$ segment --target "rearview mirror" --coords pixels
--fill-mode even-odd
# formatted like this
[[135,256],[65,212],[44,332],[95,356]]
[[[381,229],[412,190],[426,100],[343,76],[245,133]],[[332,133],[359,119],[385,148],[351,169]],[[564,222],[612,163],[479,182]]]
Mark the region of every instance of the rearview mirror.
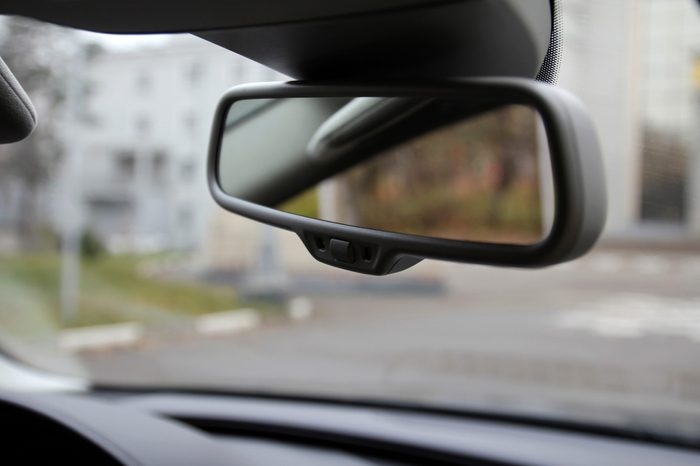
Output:
[[573,96],[551,86],[522,79],[509,78],[465,81],[435,86],[349,86],[290,83],[235,87],[223,97],[215,117],[210,148],[209,185],[215,200],[227,210],[296,232],[314,257],[330,265],[371,274],[385,274],[402,270],[425,258],[533,268],[576,258],[592,247],[604,223],[605,201],[600,156],[595,133],[586,112]]

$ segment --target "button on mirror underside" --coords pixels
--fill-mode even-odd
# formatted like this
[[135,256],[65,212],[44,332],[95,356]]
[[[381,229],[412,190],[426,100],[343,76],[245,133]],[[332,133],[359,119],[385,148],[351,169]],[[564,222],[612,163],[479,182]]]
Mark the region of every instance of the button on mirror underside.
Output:
[[355,262],[355,256],[354,251],[352,246],[349,242],[337,239],[331,239],[329,247],[332,257],[340,262],[351,263]]

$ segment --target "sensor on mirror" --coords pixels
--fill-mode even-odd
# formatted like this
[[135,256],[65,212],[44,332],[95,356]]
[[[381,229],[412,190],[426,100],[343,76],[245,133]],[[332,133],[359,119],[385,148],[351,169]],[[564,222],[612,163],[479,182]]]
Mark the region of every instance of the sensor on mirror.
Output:
[[[500,265],[535,266],[571,259],[591,246],[601,230],[604,208],[600,162],[594,133],[583,109],[569,96],[517,78],[498,85],[486,82],[441,88],[336,89],[320,86],[315,96],[313,86],[283,85],[234,89],[221,102],[215,123],[210,154],[210,184],[216,201],[231,211],[297,232],[311,253],[322,262],[365,273],[382,274],[403,270],[425,257]],[[594,139],[580,145],[575,133]]]

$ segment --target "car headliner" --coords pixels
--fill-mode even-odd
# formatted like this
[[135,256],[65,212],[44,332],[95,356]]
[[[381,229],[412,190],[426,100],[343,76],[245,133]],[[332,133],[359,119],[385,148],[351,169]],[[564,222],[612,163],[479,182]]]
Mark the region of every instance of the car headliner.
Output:
[[536,77],[549,48],[553,24],[551,0],[338,0],[331,2],[319,2],[315,0],[241,0],[224,2],[216,0],[180,1],[158,0],[74,0],[68,1],[40,0],[5,0],[0,7],[0,14],[15,14],[76,28],[108,33],[143,33],[190,32],[297,79],[358,78],[449,78],[492,75]]

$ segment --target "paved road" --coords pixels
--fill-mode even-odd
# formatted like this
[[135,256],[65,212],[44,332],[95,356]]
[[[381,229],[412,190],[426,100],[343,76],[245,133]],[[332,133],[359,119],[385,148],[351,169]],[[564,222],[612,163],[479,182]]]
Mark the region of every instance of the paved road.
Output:
[[[137,349],[85,354],[83,358],[94,377],[107,381],[224,387],[228,386],[351,396],[392,397],[433,402],[446,402],[543,413],[575,413],[577,417],[618,420],[639,424],[672,424],[675,428],[700,434],[700,255],[681,251],[649,254],[632,251],[600,251],[576,263],[535,272],[452,265],[434,270],[435,265],[389,279],[391,292],[384,294],[376,290],[321,293],[309,296],[315,312],[304,321],[275,320],[251,332],[228,337],[157,344]],[[398,294],[399,285],[434,280],[437,275],[444,290],[410,293],[410,285]],[[339,280],[355,279],[341,274]]]

